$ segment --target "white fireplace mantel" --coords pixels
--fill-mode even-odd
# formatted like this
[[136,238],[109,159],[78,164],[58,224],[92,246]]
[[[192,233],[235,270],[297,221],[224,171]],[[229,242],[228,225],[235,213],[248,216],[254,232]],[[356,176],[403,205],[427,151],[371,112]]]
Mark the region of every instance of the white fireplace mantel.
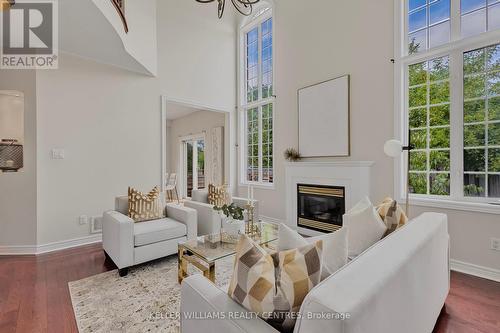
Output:
[[371,172],[374,162],[370,161],[341,161],[337,162],[291,162],[285,164],[286,174],[286,200],[287,214],[286,223],[291,227],[306,235],[314,236],[320,233],[307,229],[297,228],[297,184],[323,185],[332,186],[341,186],[345,187],[345,197],[346,211],[366,196],[371,197]]

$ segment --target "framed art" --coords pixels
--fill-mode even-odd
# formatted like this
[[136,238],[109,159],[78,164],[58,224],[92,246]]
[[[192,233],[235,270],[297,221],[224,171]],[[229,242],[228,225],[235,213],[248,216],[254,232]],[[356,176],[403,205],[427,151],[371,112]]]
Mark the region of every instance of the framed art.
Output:
[[350,75],[340,77],[309,86],[298,90],[299,135],[299,153],[304,157],[335,157],[350,156]]

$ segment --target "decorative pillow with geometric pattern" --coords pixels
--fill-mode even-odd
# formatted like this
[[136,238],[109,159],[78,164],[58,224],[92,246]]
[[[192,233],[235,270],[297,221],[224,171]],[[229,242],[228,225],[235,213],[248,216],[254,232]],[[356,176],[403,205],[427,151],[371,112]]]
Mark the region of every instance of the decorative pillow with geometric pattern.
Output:
[[230,204],[230,202],[229,195],[227,191],[226,186],[216,186],[212,184],[208,184],[208,203],[216,207],[221,207],[225,205],[226,204]]
[[156,185],[149,193],[145,194],[131,187],[128,188],[128,216],[136,222],[140,222],[158,219],[164,217],[164,206],[162,202],[159,188]]
[[375,208],[383,220],[387,227],[387,230],[384,237],[388,235],[404,225],[409,221],[404,211],[401,207],[396,201],[389,197],[384,199],[382,203]]
[[322,240],[318,241],[300,248],[269,254],[261,247],[246,235],[242,235],[236,249],[236,255],[233,274],[228,291],[229,296],[248,310],[256,313],[274,327],[282,332],[292,332],[301,305],[308,292],[320,282],[322,266]]

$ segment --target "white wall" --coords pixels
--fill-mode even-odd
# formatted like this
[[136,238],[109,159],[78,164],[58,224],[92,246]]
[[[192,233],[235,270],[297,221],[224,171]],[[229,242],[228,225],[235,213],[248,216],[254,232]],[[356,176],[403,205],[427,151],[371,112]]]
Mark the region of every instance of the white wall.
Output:
[[[147,191],[161,182],[161,119],[158,80],[74,57],[63,55],[60,59],[59,69],[52,71],[39,71],[37,75],[38,127],[38,245],[88,236],[90,226],[77,224],[79,215],[97,216],[114,207],[114,196],[126,194],[128,185]],[[67,157],[63,160],[52,160],[50,154],[52,148],[63,148]]]
[[158,26],[159,76],[161,83],[162,92],[171,100],[185,101],[189,104],[202,105],[211,109],[226,111],[233,111],[236,104],[236,31],[231,5],[226,3],[227,8],[223,20],[217,19],[216,3],[208,4],[200,4],[195,1],[161,0],[158,3]]
[[16,90],[24,93],[24,126],[25,130],[24,143],[24,167],[22,172],[16,173],[0,173],[0,247],[5,246],[31,246],[36,244],[36,163],[36,123],[37,117],[35,72],[30,70],[15,71],[9,70],[0,70],[0,90]]
[[474,212],[432,208],[424,207],[411,206],[410,216],[416,216],[424,212],[430,211],[443,213],[448,215],[448,224],[450,237],[451,253],[451,258],[458,261],[495,269],[500,272],[500,252],[491,250],[490,247],[490,237],[500,238],[500,215],[486,214]]
[[222,112],[204,111],[197,111],[186,116],[170,121],[170,130],[168,135],[169,147],[169,164],[167,170],[169,172],[175,172],[180,175],[180,138],[185,136],[197,134],[205,134],[205,157],[206,165],[205,172],[207,184],[212,181],[211,178],[212,171],[210,162],[212,158],[212,136],[211,129],[218,127],[225,127],[226,114]]
[[[393,66],[390,60],[393,56],[393,13],[391,0],[375,1],[346,1],[318,0],[310,2],[306,5],[301,0],[278,0],[274,9],[276,73],[275,138],[275,190],[256,189],[256,196],[262,200],[261,214],[280,219],[285,219],[285,174],[283,153],[286,148],[298,146],[297,90],[309,85],[346,74],[351,74],[351,155],[350,160],[368,160],[377,162],[374,168],[374,200],[380,200],[394,189],[392,175],[393,161],[383,155],[383,144],[393,133]],[[240,195],[245,194],[246,188],[240,188]],[[329,160],[342,160],[333,158]]]
[[[393,161],[383,154],[383,145],[386,140],[393,137],[394,129],[394,69],[390,59],[394,57],[394,9],[392,0],[368,1],[316,0],[305,3],[300,0],[275,0],[275,27],[276,91],[277,99],[275,113],[275,168],[276,186],[275,190],[256,189],[256,197],[261,200],[261,211],[263,215],[283,220],[285,216],[285,183],[283,151],[289,147],[297,147],[297,90],[302,87],[346,74],[351,74],[351,146],[352,156],[347,160],[375,160],[372,200],[376,202],[394,192]],[[412,216],[428,211],[439,211],[448,214],[451,239],[451,257],[456,260],[500,270],[500,252],[490,251],[490,237],[500,238],[500,216],[495,215],[421,207],[411,207]],[[246,188],[240,187],[240,194],[245,196]],[[343,160],[338,158],[330,160]]]
[[[31,72],[18,70],[2,71],[0,77],[0,89],[15,89],[26,93],[25,135],[26,141],[25,172],[14,175],[0,175],[0,246],[28,245],[33,246],[85,237],[89,235],[89,225],[78,225],[79,215],[98,216],[105,210],[113,208],[115,195],[126,193],[127,186],[132,185],[145,190],[161,182],[161,133],[160,98],[162,94],[177,100],[185,100],[223,110],[233,110],[235,102],[235,32],[230,9],[222,22],[218,20],[215,6],[197,4],[190,1],[162,0],[158,2],[157,17],[160,23],[157,31],[160,65],[159,78],[148,77],[62,53],[58,70]],[[54,160],[50,158],[51,148],[63,148],[66,152],[66,160]],[[61,31],[68,27],[60,26]],[[68,26],[72,21],[65,21]]]

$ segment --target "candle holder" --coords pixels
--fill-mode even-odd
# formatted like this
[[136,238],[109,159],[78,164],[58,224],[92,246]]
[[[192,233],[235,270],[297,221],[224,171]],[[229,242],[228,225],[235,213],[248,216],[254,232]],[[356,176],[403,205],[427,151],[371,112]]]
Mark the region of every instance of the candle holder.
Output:
[[248,204],[245,206],[247,213],[247,222],[245,226],[245,233],[250,236],[252,236],[258,233],[258,228],[256,222],[255,224],[255,219],[254,212],[255,206],[252,204]]

